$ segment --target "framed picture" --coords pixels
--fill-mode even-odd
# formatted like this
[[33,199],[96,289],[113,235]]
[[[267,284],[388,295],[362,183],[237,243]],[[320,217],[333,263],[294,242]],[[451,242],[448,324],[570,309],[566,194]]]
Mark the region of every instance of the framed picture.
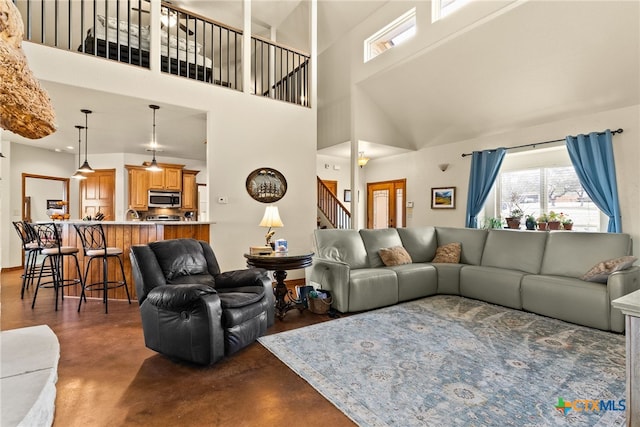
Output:
[[431,188],[431,209],[455,209],[455,187],[441,187],[439,188]]
[[344,202],[351,202],[351,190],[349,189],[345,189],[344,192]]

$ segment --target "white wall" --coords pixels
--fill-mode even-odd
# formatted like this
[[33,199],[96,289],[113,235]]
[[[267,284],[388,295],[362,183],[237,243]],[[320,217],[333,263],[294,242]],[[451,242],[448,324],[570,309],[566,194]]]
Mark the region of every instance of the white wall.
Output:
[[[640,105],[554,122],[547,124],[450,144],[422,149],[417,152],[399,155],[384,159],[374,159],[364,168],[366,182],[372,182],[402,178],[407,178],[407,201],[414,201],[414,209],[407,209],[407,226],[434,225],[464,227],[468,181],[471,157],[462,158],[460,154],[478,150],[494,148],[502,146],[507,147],[558,139],[571,135],[611,129],[624,128],[624,133],[613,136],[613,143],[623,225],[623,232],[631,234],[634,241],[634,254],[640,253],[640,224],[637,220],[640,216],[640,145]],[[456,203],[458,208],[452,210],[430,210],[430,188],[446,186],[456,187],[457,191]],[[437,166],[442,163],[449,163],[449,168],[443,173]]]
[[[152,103],[164,103],[207,112],[207,171],[198,175],[197,182],[207,184],[210,203],[209,220],[216,222],[212,227],[211,238],[222,269],[243,268],[246,264],[243,256],[250,246],[263,244],[265,231],[258,224],[264,212],[264,206],[250,198],[245,189],[246,176],[257,167],[272,167],[284,173],[289,185],[288,192],[278,205],[285,227],[277,231],[276,236],[289,239],[291,248],[311,249],[311,233],[315,225],[315,176],[316,120],[315,109],[267,99],[216,86],[116,63],[30,43],[22,43],[32,71],[38,79],[136,97]],[[134,158],[126,155],[96,156],[88,156],[93,168],[116,168],[118,172],[116,190],[118,194],[117,211],[125,206],[125,179],[119,179],[124,170],[119,165],[140,163],[148,158]],[[59,176],[70,176],[77,166],[76,159],[69,155],[69,162]],[[216,204],[217,195],[228,195],[229,203],[225,205]],[[159,156],[159,162],[184,163],[183,159],[172,159]],[[2,234],[11,227],[10,221],[2,221]],[[19,170],[31,163],[25,159],[15,166]],[[19,254],[19,246],[11,245],[10,252]],[[3,258],[3,267],[16,265],[20,263],[5,263]],[[302,272],[291,272],[290,277],[297,275]],[[16,190],[11,188],[12,201]],[[187,166],[198,170],[197,164]],[[72,187],[71,194],[77,194],[77,190]]]
[[[260,97],[250,97],[242,102],[229,98],[212,106],[208,119],[207,163],[209,168],[209,218],[216,223],[212,227],[212,243],[222,269],[244,268],[246,264],[243,254],[248,252],[250,246],[263,245],[266,229],[258,226],[266,205],[253,200],[246,191],[246,178],[254,170],[261,167],[269,167],[280,171],[287,181],[288,189],[283,199],[276,203],[285,227],[276,230],[275,238],[288,239],[290,251],[311,249],[312,232],[315,227],[316,211],[315,188],[316,118],[312,110],[281,102],[274,102]],[[289,278],[304,277],[304,270],[289,271]],[[228,197],[228,204],[220,204],[216,201],[222,196]]]

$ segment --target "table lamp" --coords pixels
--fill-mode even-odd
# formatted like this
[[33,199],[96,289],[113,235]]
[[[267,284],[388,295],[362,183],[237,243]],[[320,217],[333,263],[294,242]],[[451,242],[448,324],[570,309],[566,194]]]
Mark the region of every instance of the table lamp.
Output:
[[275,232],[271,230],[274,227],[283,227],[283,224],[280,218],[279,213],[278,207],[274,205],[270,205],[266,207],[264,215],[259,225],[263,227],[269,227],[269,228],[265,236],[267,246],[275,247],[271,240]]

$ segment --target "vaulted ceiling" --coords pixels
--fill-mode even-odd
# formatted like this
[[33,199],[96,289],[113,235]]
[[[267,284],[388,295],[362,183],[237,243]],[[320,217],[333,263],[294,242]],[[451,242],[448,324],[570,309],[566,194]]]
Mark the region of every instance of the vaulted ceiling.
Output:
[[[356,83],[368,99],[401,134],[397,140],[371,142],[401,150],[414,150],[425,146],[458,141],[507,130],[640,103],[640,2],[619,0],[601,1],[553,1],[529,0],[469,31],[462,31],[444,42],[429,46],[410,58]],[[53,149],[77,145],[77,132],[73,126],[83,121],[80,108],[91,107],[102,112],[119,124],[119,134],[93,132],[90,137],[96,153],[119,152],[144,152],[142,141],[148,141],[151,112],[136,107],[140,101],[94,91],[85,91],[44,82],[56,107],[59,132],[38,142],[15,137],[5,138]],[[319,50],[323,51],[384,5],[387,1],[363,1],[320,0],[318,6]],[[172,157],[203,158],[206,114],[197,110],[175,109],[166,104],[158,115],[158,128],[183,141],[179,149],[165,154]],[[174,4],[240,27],[241,1],[175,0]],[[280,25],[283,17],[296,10],[299,1],[253,0],[252,10],[257,30]],[[81,103],[91,99],[91,106]],[[174,123],[188,123],[180,128]],[[161,114],[168,108],[172,114]]]
[[360,83],[359,87],[384,113],[401,133],[408,149],[464,140],[587,114],[640,104],[640,3],[635,1],[527,1],[469,31],[462,31],[442,44],[428,47],[423,54],[414,56],[411,60],[377,74]]

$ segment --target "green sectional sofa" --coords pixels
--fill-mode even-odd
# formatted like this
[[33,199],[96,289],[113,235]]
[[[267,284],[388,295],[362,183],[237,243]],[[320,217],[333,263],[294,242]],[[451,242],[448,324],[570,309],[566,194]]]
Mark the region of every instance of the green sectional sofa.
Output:
[[[598,263],[631,255],[631,237],[626,234],[556,231],[548,232],[504,230],[485,230],[426,226],[428,227],[350,230],[323,229],[315,230],[315,253],[313,265],[306,270],[306,280],[332,292],[334,308],[341,312],[363,311],[437,294],[453,294],[527,311],[590,327],[624,333],[624,317],[620,311],[611,307],[611,301],[640,288],[640,268],[636,266],[613,272],[603,279],[604,283],[583,280],[583,276]],[[386,266],[380,256],[380,249],[402,247],[411,257],[410,263]],[[432,262],[438,248],[451,243],[459,243],[460,253],[457,262]]]

